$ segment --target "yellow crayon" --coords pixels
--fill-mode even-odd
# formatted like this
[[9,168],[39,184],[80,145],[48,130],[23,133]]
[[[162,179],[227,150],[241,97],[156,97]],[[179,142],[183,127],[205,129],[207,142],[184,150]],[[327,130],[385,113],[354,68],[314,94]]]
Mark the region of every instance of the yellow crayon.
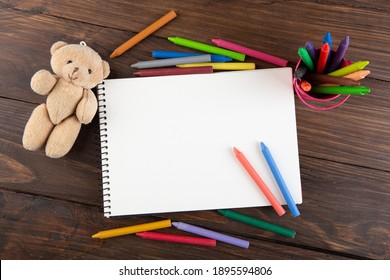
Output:
[[125,227],[112,229],[110,230],[101,231],[93,235],[92,238],[96,238],[103,239],[118,236],[130,234],[140,232],[149,231],[164,228],[171,227],[171,220],[169,219],[167,220],[163,220],[161,221],[148,223],[137,225]]
[[182,68],[194,67],[205,66],[212,66],[213,70],[251,70],[255,69],[255,63],[251,63],[231,62],[224,62],[220,63],[216,62],[218,63],[200,63],[184,64],[176,65],[177,67]]
[[356,71],[364,69],[369,63],[369,61],[359,61],[342,68],[341,68],[326,75],[339,77],[347,75]]

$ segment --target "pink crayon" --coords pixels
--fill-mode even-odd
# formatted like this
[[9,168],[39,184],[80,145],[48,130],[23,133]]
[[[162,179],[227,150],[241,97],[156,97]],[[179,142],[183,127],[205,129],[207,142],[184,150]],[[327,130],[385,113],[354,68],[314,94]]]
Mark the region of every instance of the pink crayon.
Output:
[[207,238],[188,236],[180,235],[155,232],[142,232],[140,233],[136,233],[136,235],[142,238],[146,239],[163,241],[170,242],[188,244],[207,246],[211,246],[215,247],[216,245],[216,240]]
[[213,71],[213,67],[211,66],[203,66],[199,67],[179,68],[174,67],[164,68],[146,69],[142,69],[137,71],[133,73],[133,75],[141,77],[156,76],[179,75],[188,74],[203,74],[212,73]]
[[222,39],[212,39],[212,42],[216,45],[220,47],[235,51],[241,53],[248,55],[248,56],[256,58],[276,65],[284,67],[288,65],[288,61],[274,56],[263,53],[259,51],[242,46]]

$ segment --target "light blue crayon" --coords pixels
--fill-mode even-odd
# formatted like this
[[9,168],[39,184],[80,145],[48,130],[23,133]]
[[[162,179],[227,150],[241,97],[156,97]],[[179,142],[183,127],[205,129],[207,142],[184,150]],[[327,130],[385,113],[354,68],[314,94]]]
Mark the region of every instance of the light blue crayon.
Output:
[[[161,50],[153,50],[152,53],[152,57],[157,58],[175,58],[192,56],[196,56],[203,55],[198,53],[184,52],[177,52]],[[226,56],[220,55],[211,54],[211,62],[229,62],[233,60],[232,58]]]
[[329,64],[331,56],[332,50],[332,37],[330,33],[331,32],[327,32],[324,37],[323,40],[323,44],[328,43],[330,50],[328,56],[328,58],[327,63]]
[[296,217],[300,215],[300,213],[289,191],[285,182],[282,177],[278,168],[269,150],[266,145],[262,142],[260,142],[260,146],[261,150],[274,177],[277,182],[278,185],[287,204],[289,209],[291,212],[293,217]]

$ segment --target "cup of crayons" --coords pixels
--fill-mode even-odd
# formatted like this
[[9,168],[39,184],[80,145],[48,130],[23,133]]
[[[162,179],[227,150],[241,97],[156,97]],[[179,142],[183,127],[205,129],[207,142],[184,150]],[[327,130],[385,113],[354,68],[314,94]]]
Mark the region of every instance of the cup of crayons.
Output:
[[[370,88],[361,85],[360,81],[371,72],[364,69],[370,62],[366,60],[353,63],[344,57],[349,45],[349,36],[347,36],[341,41],[336,50],[332,49],[332,35],[328,32],[324,35],[322,47],[316,48],[312,42],[307,42],[304,47],[298,48],[298,54],[300,58],[296,66],[294,73],[293,85],[296,93],[300,100],[307,106],[313,109],[320,110],[329,110],[337,107],[344,103],[351,95],[364,95],[370,92]],[[314,101],[322,104],[327,103],[327,106],[316,106],[307,101]]]

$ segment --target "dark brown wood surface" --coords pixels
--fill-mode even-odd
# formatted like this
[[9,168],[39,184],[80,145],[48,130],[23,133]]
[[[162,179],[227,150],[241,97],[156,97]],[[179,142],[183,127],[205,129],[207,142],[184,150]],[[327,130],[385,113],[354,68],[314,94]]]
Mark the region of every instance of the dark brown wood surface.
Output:
[[[290,1],[150,1],[59,1],[27,0],[13,1],[0,0],[0,259],[390,259],[390,129],[390,7],[388,1]],[[24,150],[21,143],[24,127],[33,109],[46,99],[30,90],[30,79],[38,69],[50,69],[50,46],[59,39],[73,44],[84,40],[110,62],[112,78],[133,77],[130,65],[141,60],[149,60],[153,49],[186,50],[169,42],[166,36],[180,36],[207,43],[213,38],[224,38],[289,60],[289,66],[294,67],[298,58],[296,50],[310,40],[319,46],[326,31],[331,32],[336,47],[346,34],[350,36],[351,43],[346,56],[352,61],[369,60],[370,76],[363,80],[363,85],[371,87],[372,92],[365,96],[353,96],[339,108],[329,111],[315,111],[305,106],[296,98],[296,108],[303,201],[300,206],[301,216],[295,219],[288,214],[279,218],[270,207],[242,209],[237,211],[296,230],[296,238],[291,239],[253,228],[225,218],[213,211],[143,215],[107,219],[103,217],[101,205],[98,119],[83,127],[75,145],[69,154],[63,158],[54,160],[45,156],[43,151],[31,152]],[[90,236],[100,230],[159,220],[166,217],[216,230],[249,240],[252,244],[248,250],[220,243],[215,249],[145,240],[132,236],[125,236],[104,240],[94,240]],[[179,17],[116,59],[107,58],[115,48],[173,8]],[[270,68],[274,65],[248,58],[259,68]],[[176,232],[173,228],[163,232]]]

